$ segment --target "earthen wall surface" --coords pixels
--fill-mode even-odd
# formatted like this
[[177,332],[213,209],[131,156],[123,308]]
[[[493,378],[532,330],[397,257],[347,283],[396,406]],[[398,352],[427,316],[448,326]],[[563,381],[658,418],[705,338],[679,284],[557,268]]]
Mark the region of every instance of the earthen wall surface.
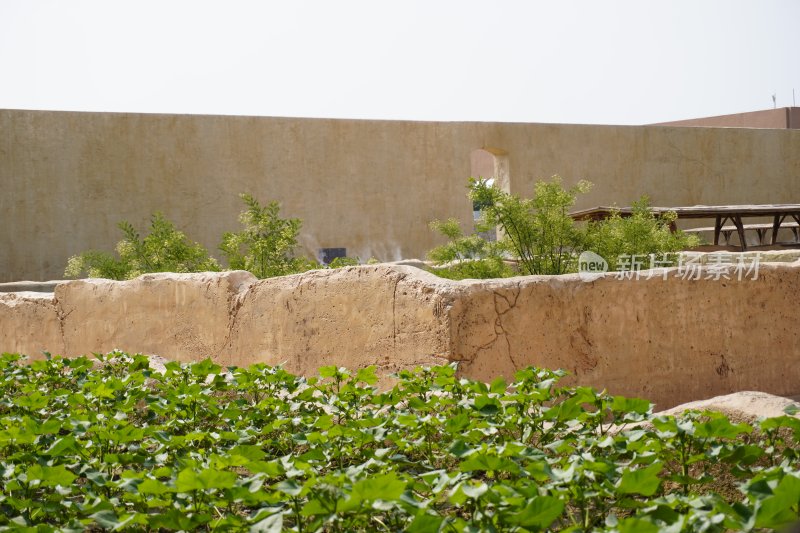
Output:
[[619,279],[612,273],[587,282],[577,275],[521,277],[487,281],[448,281],[413,267],[377,265],[318,271],[259,281],[243,271],[214,274],[155,274],[124,282],[81,280],[59,284],[53,293],[0,293],[0,351],[20,352],[42,358],[42,350],[70,356],[121,349],[185,361],[209,357],[225,365],[282,364],[294,373],[313,374],[320,366],[332,364],[354,368],[375,364],[383,375],[405,368],[458,361],[461,375],[488,381],[500,375],[512,380],[515,371],[530,365],[569,370],[566,383],[589,385],[615,393],[653,399],[660,408],[738,391],[755,390],[786,396],[800,395],[800,327],[800,261],[761,265],[757,277],[717,279],[706,270],[700,271],[700,279],[685,279],[674,269],[638,279]]

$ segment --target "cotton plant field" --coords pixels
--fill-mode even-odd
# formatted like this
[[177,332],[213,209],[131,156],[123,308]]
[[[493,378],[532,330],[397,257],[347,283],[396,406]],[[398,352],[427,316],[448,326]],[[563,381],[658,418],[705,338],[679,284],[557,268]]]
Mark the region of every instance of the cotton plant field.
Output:
[[499,379],[489,385],[457,377],[455,367],[447,366],[400,372],[392,389],[377,390],[375,368],[352,371],[325,366],[316,378],[296,377],[277,367],[223,368],[207,360],[192,364],[168,363],[163,373],[150,370],[148,357],[117,352],[95,358],[51,359],[28,362],[18,355],[4,354],[0,360],[0,530],[27,531],[344,531],[614,531],[618,532],[767,530],[793,523],[800,512],[800,420],[791,414],[746,424],[712,413],[689,412],[679,417],[654,416],[649,401],[608,395],[588,388],[559,387],[560,372],[531,368],[518,372],[511,383]]

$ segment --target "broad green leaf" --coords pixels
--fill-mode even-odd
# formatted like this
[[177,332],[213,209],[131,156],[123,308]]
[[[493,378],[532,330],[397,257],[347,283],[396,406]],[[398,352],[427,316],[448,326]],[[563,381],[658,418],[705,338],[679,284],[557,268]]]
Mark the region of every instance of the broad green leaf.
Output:
[[501,376],[491,382],[490,387],[490,392],[498,394],[503,394],[506,392],[507,386],[506,382]]
[[178,475],[176,482],[176,489],[180,492],[189,492],[197,490],[218,489],[222,489],[234,487],[237,477],[235,473],[213,469],[204,469],[198,473],[192,468],[188,468],[181,471]]
[[780,427],[786,427],[790,428],[797,433],[800,433],[800,419],[793,416],[781,415],[783,416],[768,418],[760,422],[760,426],[763,430],[776,429]]
[[618,533],[659,533],[661,530],[658,525],[644,519],[633,517],[623,519],[619,523],[617,529]]
[[150,478],[146,478],[136,486],[137,491],[143,494],[152,494],[159,495],[171,492],[174,490],[162,482],[158,480]]
[[208,358],[201,361],[191,364],[190,367],[191,373],[196,376],[203,377],[210,375],[214,375],[219,374],[222,368],[220,365],[214,363]]
[[168,508],[160,513],[149,515],[150,525],[155,528],[161,528],[169,530],[178,530],[191,531],[197,528],[198,525],[209,521],[210,516],[195,515],[189,516],[184,512],[175,508]]
[[511,459],[504,457],[500,457],[483,453],[474,453],[461,463],[460,470],[464,472],[477,471],[502,471],[514,473],[519,472],[519,466]]
[[372,365],[361,369],[357,373],[355,377],[356,381],[363,382],[369,385],[373,385],[378,382],[378,378],[376,374],[376,365]]
[[481,415],[488,416],[492,416],[497,414],[502,411],[502,405],[498,399],[486,395],[482,395],[474,398],[474,407]]
[[488,487],[486,483],[480,483],[475,485],[468,482],[461,484],[460,488],[467,497],[473,499],[477,499],[488,491]]
[[250,445],[236,445],[228,451],[228,455],[241,457],[249,461],[258,461],[264,458],[266,454],[260,446]]
[[795,505],[800,502],[800,477],[790,474],[786,474],[781,479],[778,485],[774,490],[774,494],[779,496],[788,498]]
[[77,477],[63,466],[42,466],[37,464],[28,468],[27,473],[28,482],[34,481],[39,481],[39,485],[47,487],[59,485],[65,487],[70,485]]
[[470,424],[471,420],[468,414],[462,412],[448,418],[445,424],[445,430],[450,434],[457,434],[467,428]]
[[332,365],[329,366],[324,366],[319,368],[318,372],[320,377],[327,378],[336,376],[339,371],[338,367]]
[[269,516],[252,525],[249,529],[250,533],[280,533],[283,529],[283,513],[277,513]]
[[56,457],[73,454],[78,452],[78,449],[75,437],[71,435],[66,436],[56,440],[44,453],[52,457]]
[[657,462],[647,467],[634,470],[625,470],[618,484],[618,492],[621,494],[640,494],[646,496],[652,496],[659,488],[661,481],[659,475],[663,469],[663,463]]
[[753,429],[751,426],[745,423],[737,424],[732,424],[725,416],[718,416],[706,422],[698,423],[695,427],[695,435],[700,438],[723,438],[732,439],[743,433],[751,433]]
[[376,500],[395,501],[399,500],[405,490],[407,483],[399,478],[395,472],[374,476],[358,481],[354,483],[350,493],[350,498],[341,505],[341,510],[345,511],[353,509],[362,503]]
[[792,506],[798,503],[785,495],[774,495],[764,499],[757,503],[756,512],[756,520],[755,525],[759,528],[778,528],[786,525],[798,519],[798,515],[792,510]]
[[418,515],[409,525],[406,530],[409,533],[437,533],[439,532],[445,517],[428,514],[424,511]]
[[611,408],[613,411],[629,413],[645,414],[649,412],[652,407],[652,405],[650,401],[638,398],[631,398],[620,396],[614,396],[612,401]]
[[514,525],[538,531],[548,528],[562,513],[564,509],[564,504],[560,499],[550,496],[539,496],[534,498],[522,509],[518,512],[511,514],[508,518],[508,522]]
[[114,529],[120,524],[119,520],[117,516],[113,511],[109,510],[103,510],[105,511],[100,511],[89,516],[94,520],[94,522],[98,525],[104,528]]
[[277,483],[274,487],[275,489],[291,496],[296,496],[300,494],[304,487],[295,481],[290,479]]

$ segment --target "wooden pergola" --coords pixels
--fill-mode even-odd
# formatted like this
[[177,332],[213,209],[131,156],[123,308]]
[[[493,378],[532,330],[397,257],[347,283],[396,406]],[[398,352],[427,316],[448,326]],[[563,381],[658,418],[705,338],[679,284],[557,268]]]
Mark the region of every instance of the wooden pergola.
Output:
[[[778,231],[783,227],[797,228],[800,224],[800,204],[764,204],[762,205],[725,205],[709,206],[703,205],[667,207],[650,207],[651,211],[657,215],[662,215],[668,212],[675,212],[678,219],[715,219],[714,232],[714,244],[718,246],[720,233],[725,229],[724,225],[728,220],[733,224],[739,238],[741,249],[746,250],[745,229],[755,229],[759,231],[759,236],[763,238],[764,225],[745,225],[742,219],[746,217],[773,217],[771,237],[769,244],[775,245],[777,239]],[[631,216],[633,212],[633,207],[621,207],[600,206],[574,212],[569,215],[576,221],[602,220],[610,217],[614,212],[618,213],[623,217]]]

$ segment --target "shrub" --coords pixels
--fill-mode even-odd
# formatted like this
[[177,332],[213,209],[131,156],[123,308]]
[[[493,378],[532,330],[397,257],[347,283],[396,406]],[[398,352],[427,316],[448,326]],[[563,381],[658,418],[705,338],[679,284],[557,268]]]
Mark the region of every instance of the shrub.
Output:
[[610,270],[617,270],[620,257],[633,261],[635,255],[646,262],[641,265],[643,269],[652,266],[669,266],[677,261],[677,252],[698,245],[699,241],[697,236],[687,234],[681,231],[671,231],[670,226],[678,217],[673,211],[657,217],[650,209],[648,196],[644,196],[632,205],[633,214],[623,218],[617,210],[610,218],[600,221],[587,223],[585,248],[600,255],[608,262]]
[[319,264],[306,258],[292,256],[297,243],[297,238],[301,225],[301,220],[297,218],[282,219],[279,215],[280,209],[279,202],[273,201],[263,207],[251,194],[240,194],[247,208],[240,214],[239,219],[244,228],[241,232],[225,232],[219,248],[227,260],[231,269],[245,270],[249,271],[259,278],[265,278],[296,273],[319,267]]
[[189,241],[185,234],[177,229],[162,213],[157,212],[151,217],[150,233],[143,239],[130,222],[122,221],[118,225],[125,237],[116,245],[117,259],[110,253],[92,250],[69,258],[65,273],[66,277],[77,278],[86,273],[89,277],[97,277],[120,280],[130,279],[149,272],[183,272],[220,271],[217,261],[210,257],[208,251],[198,243]]
[[479,235],[464,236],[455,218],[445,222],[433,221],[432,226],[450,239],[449,243],[431,250],[429,257],[439,265],[447,264],[447,268],[433,269],[439,276],[455,279],[501,277],[509,275],[510,270],[501,260],[506,253],[519,260],[519,269],[522,274],[562,274],[577,271],[579,253],[589,249],[606,259],[611,270],[618,269],[620,257],[639,263],[642,269],[674,264],[678,251],[696,246],[699,242],[698,238],[679,231],[670,231],[677,216],[674,212],[658,216],[651,211],[646,195],[634,203],[632,216],[622,217],[618,211],[605,220],[578,226],[569,215],[578,195],[587,192],[593,184],[583,181],[566,190],[560,177],[554,176],[549,180],[536,183],[533,198],[525,199],[500,190],[486,180],[471,178],[468,186],[470,199],[482,208],[482,229],[500,228],[503,236],[498,243],[489,243]]
[[458,220],[453,218],[444,221],[436,220],[430,223],[431,229],[437,231],[449,239],[447,243],[431,250],[427,257],[435,263],[434,272],[439,276],[450,279],[479,279],[505,277],[514,275],[514,271],[504,263],[502,254],[503,250],[500,244],[487,241],[478,234],[464,235]]
[[481,179],[471,179],[469,184],[470,198],[476,203],[483,206],[483,217],[487,224],[501,228],[503,234],[501,244],[520,260],[519,266],[522,274],[561,274],[577,270],[577,251],[583,243],[583,235],[569,215],[569,209],[574,205],[577,195],[588,191],[591,187],[590,182],[582,181],[570,189],[564,189],[560,176],[553,176],[550,182],[543,181],[536,184],[533,199],[524,199],[503,191]]
[[359,257],[335,257],[327,266],[332,269],[345,267],[348,266],[356,266],[360,264]]

